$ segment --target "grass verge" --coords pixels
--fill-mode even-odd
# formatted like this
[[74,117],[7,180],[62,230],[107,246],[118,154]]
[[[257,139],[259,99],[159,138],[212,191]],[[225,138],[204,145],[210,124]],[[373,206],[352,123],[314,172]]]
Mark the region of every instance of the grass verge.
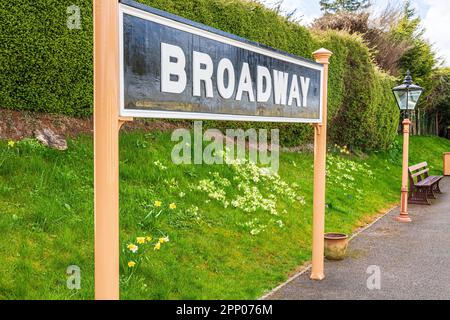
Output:
[[[255,299],[285,280],[291,272],[310,259],[312,210],[312,185],[313,163],[312,155],[307,153],[281,153],[280,176],[268,176],[253,166],[213,165],[173,165],[170,156],[174,144],[167,133],[144,133],[134,132],[121,135],[121,295],[122,299]],[[0,245],[0,299],[92,299],[94,295],[93,276],[93,156],[91,136],[69,141],[69,151],[61,152],[42,147],[33,140],[24,140],[12,146],[5,141],[0,141],[0,231],[3,240]],[[401,138],[390,151],[363,156],[347,155],[337,147],[332,148],[328,162],[328,177],[326,230],[351,233],[382,211],[398,202],[400,184]],[[427,160],[436,172],[442,171],[442,152],[450,150],[450,141],[432,137],[411,137],[411,164]],[[81,268],[81,291],[68,291],[66,270],[72,264]]]

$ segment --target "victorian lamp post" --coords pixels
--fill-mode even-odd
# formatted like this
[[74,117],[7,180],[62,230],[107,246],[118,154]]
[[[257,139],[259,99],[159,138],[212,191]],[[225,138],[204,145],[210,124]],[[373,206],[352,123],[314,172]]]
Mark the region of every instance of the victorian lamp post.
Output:
[[403,119],[404,119],[402,123],[404,139],[403,144],[403,157],[402,178],[401,203],[400,216],[396,219],[401,222],[412,222],[408,214],[408,191],[409,143],[409,138],[411,122],[409,118],[411,111],[415,110],[418,103],[419,99],[422,94],[424,89],[417,85],[413,84],[411,75],[409,69],[402,85],[393,88],[393,92],[395,97]]

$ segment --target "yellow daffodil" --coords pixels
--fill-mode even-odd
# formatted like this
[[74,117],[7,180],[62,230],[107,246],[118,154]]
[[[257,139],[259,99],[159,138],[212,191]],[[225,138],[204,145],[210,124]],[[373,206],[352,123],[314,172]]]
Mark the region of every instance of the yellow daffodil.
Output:
[[15,144],[15,142],[11,140],[11,141],[8,142],[8,147],[12,148],[15,147],[16,142]]
[[140,244],[145,244],[146,242],[146,238],[144,237],[138,237],[136,240],[137,243]]
[[171,203],[169,206],[170,209],[173,210],[177,208],[176,204],[175,203]]
[[133,244],[129,244],[127,247],[131,252],[136,253],[138,250],[138,246],[137,246]]
[[161,207],[162,206],[162,202],[160,201],[155,201],[154,203],[155,207]]
[[154,239],[150,236],[147,236],[146,239],[147,242],[149,242],[153,240]]
[[134,268],[136,265],[136,263],[132,261],[128,262],[128,267],[130,268]]
[[154,247],[155,252],[156,250],[160,250],[161,246],[161,244],[159,241]]

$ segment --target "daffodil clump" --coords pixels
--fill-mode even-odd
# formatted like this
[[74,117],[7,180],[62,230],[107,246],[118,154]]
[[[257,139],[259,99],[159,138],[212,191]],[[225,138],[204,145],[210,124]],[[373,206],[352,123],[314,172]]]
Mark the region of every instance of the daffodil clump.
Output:
[[343,155],[351,155],[351,153],[348,147],[348,146],[345,145],[344,147],[338,146],[340,145],[335,144],[334,146],[334,150],[332,151],[340,153]]
[[39,142],[37,139],[26,138],[16,141],[11,139],[6,142],[6,147],[0,155],[0,164],[8,157],[26,152],[36,152],[48,149],[48,147]]
[[148,258],[148,251],[160,251],[163,245],[171,241],[168,236],[163,236],[159,238],[155,239],[151,236],[142,236],[140,237],[136,237],[133,242],[128,242],[124,247],[122,254],[122,260],[125,261],[126,268],[124,268],[125,274],[128,275],[127,280],[128,281],[130,280],[135,271],[145,258]]
[[142,220],[139,224],[139,226],[146,230],[152,229],[153,223],[159,219],[162,216],[169,214],[177,209],[177,204],[174,202],[166,203],[160,200],[154,200],[152,203],[144,202],[141,205],[146,212],[146,214]]
[[[161,201],[157,200],[155,201],[154,201],[153,205],[155,209],[164,209],[165,204]],[[167,204],[167,208],[170,210],[174,210],[178,207],[177,206],[176,204],[172,202],[173,203]]]

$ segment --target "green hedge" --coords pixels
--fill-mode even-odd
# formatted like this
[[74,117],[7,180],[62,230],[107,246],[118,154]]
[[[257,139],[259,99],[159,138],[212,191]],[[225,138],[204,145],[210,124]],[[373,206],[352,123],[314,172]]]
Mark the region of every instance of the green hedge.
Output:
[[[390,89],[393,81],[377,70],[372,63],[369,51],[359,38],[342,33],[328,32],[314,35],[308,30],[279,16],[274,12],[253,1],[225,0],[141,0],[140,2],[297,55],[312,58],[310,53],[322,46],[335,52],[331,62],[329,102],[330,108],[330,136],[332,142],[370,150],[385,148],[392,142],[396,132],[398,115]],[[0,1],[0,107],[11,109],[37,111],[83,117],[92,115],[92,90],[92,0],[16,0],[13,5],[7,1]],[[312,128],[306,125],[275,125],[281,129],[281,138],[284,145],[289,146],[312,141]],[[66,25],[68,7],[74,4],[81,8],[82,30],[69,30]],[[237,126],[249,126],[254,124],[237,124],[209,122],[208,126],[224,127]],[[258,124],[258,126],[273,127],[273,124]]]
[[[92,78],[92,18],[91,1],[55,0],[38,0],[34,1],[20,0],[12,1],[0,1],[0,107],[22,110],[29,110],[81,116],[86,116],[92,113]],[[74,3],[82,6],[83,19],[82,30],[68,30],[67,25],[67,8]]]
[[330,31],[323,33],[317,34],[316,37],[321,45],[328,48],[334,52],[330,66],[329,118],[330,122],[329,133],[331,141],[341,145],[345,144],[366,150],[372,150],[385,149],[389,147],[397,134],[399,112],[391,90],[395,83],[393,79],[374,67],[369,49],[364,45],[363,41],[359,36],[335,31]]

